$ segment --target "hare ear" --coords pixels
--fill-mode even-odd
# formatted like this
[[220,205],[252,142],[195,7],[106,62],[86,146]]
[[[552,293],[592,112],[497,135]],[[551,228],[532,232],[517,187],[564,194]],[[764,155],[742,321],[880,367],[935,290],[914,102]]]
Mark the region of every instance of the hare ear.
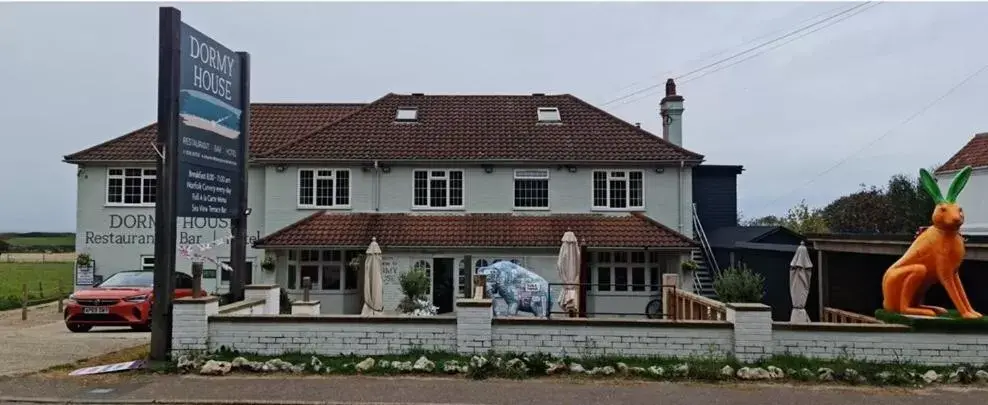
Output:
[[971,175],[972,169],[970,166],[966,166],[959,172],[955,176],[950,185],[946,199],[949,203],[955,203],[959,194],[966,185]]
[[933,199],[934,203],[938,204],[944,202],[944,199],[942,195],[938,185],[934,179],[926,169],[920,169],[920,181],[922,185],[927,192]]

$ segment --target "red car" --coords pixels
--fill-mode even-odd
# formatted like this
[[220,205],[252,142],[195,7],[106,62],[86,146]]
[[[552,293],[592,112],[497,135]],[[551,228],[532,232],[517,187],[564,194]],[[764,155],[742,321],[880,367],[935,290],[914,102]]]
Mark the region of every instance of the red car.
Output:
[[[97,285],[70,295],[63,313],[66,326],[71,332],[87,332],[95,326],[128,326],[137,331],[150,331],[151,307],[153,303],[153,271],[149,270],[120,271]],[[193,281],[191,276],[178,272],[176,274],[174,298],[193,296]]]

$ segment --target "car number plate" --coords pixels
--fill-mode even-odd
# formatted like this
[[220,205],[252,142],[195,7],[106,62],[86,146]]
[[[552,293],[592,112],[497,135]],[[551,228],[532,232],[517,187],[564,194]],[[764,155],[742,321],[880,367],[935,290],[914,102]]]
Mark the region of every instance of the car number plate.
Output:
[[83,309],[83,313],[86,314],[108,314],[110,310],[106,307],[86,307],[84,308]]

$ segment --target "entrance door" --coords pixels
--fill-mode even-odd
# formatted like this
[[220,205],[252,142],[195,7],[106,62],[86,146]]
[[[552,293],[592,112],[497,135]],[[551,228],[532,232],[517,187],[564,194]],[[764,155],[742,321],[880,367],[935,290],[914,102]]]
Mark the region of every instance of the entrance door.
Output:
[[454,270],[454,258],[435,258],[433,265],[432,284],[433,282],[433,305],[438,307],[438,313],[446,313],[453,312],[455,291],[454,282],[455,271]]

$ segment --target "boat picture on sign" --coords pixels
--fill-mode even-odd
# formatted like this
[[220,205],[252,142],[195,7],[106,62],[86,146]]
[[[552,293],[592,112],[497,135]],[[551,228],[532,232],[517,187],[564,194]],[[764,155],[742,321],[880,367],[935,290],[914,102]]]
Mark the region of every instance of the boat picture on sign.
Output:
[[240,134],[240,119],[242,111],[208,94],[199,91],[188,89],[181,90],[180,111],[179,115],[184,125],[204,130],[232,139],[237,139]]

